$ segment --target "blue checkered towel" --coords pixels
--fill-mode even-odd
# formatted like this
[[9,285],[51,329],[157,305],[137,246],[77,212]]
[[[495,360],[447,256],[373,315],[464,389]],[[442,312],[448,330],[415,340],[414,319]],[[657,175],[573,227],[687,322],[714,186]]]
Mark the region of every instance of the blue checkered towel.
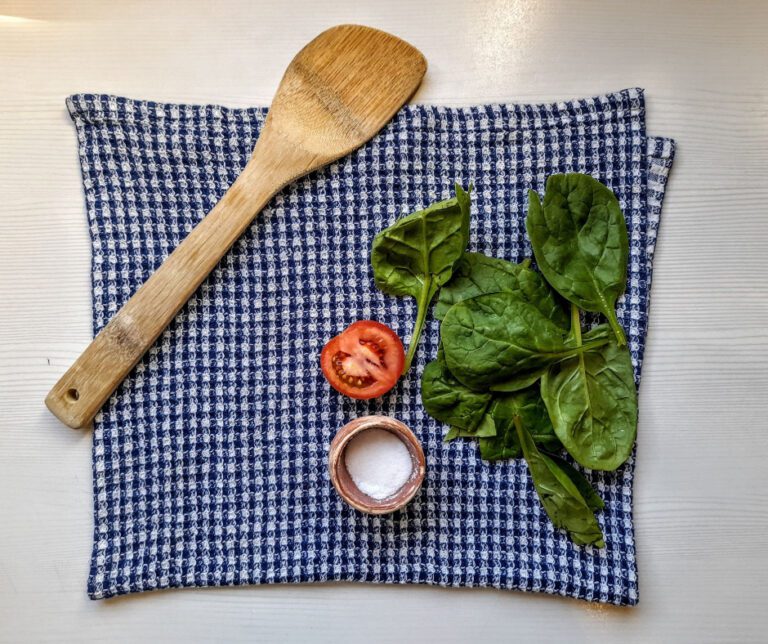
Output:
[[[638,601],[632,510],[633,457],[619,472],[589,474],[608,506],[598,516],[608,544],[604,549],[576,546],[550,523],[539,504],[523,460],[491,464],[480,461],[473,441],[442,442],[445,428],[426,415],[420,401],[420,372],[437,351],[438,323],[431,321],[412,371],[389,396],[377,401],[357,402],[333,392],[321,375],[317,358],[325,342],[355,320],[369,318],[386,323],[407,339],[416,313],[413,300],[388,296],[374,289],[368,255],[373,235],[401,215],[451,195],[454,181],[474,182],[471,249],[516,261],[531,254],[523,231],[527,188],[542,191],[548,174],[578,170],[596,175],[617,193],[630,227],[631,251],[628,291],[619,304],[638,376],[646,333],[653,253],[665,184],[673,154],[673,141],[645,136],[643,91],[632,89],[590,99],[541,105],[488,105],[463,108],[408,106],[369,144],[328,168],[295,182],[274,198],[97,417],[93,439],[95,531],[88,591],[93,599],[157,588],[338,580],[492,587],[546,592],[620,605]],[[92,248],[93,326],[98,331],[225,192],[247,162],[267,110],[164,104],[100,95],[74,95],[67,102],[77,130]],[[411,426],[424,444],[429,470],[422,491],[406,509],[390,516],[366,516],[345,505],[331,487],[326,467],[327,449],[336,430],[355,416],[388,413]]]

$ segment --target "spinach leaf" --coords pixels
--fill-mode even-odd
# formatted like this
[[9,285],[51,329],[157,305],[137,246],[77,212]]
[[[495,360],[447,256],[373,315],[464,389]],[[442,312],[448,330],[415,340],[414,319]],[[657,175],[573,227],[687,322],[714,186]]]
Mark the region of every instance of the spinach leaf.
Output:
[[[598,348],[589,350],[552,366],[541,379],[541,393],[558,437],[572,457],[583,466],[595,470],[615,470],[629,458],[636,437],[638,408],[636,388],[630,354],[626,347],[619,347],[617,341],[613,340]],[[585,345],[606,332],[603,324],[584,335]],[[577,345],[582,343],[578,319],[578,310],[575,306],[574,324]]]
[[480,438],[481,457],[490,460],[519,457],[520,453],[519,445],[513,420],[516,415],[520,417],[538,445],[547,450],[556,450],[562,447],[555,433],[537,386],[511,394],[492,394],[488,392],[476,392],[457,382],[440,357],[426,365],[422,378],[422,401],[428,414],[439,421],[452,426],[443,439],[447,442],[459,437]]
[[574,542],[581,545],[594,545],[601,548],[605,545],[603,534],[590,504],[583,496],[577,486],[553,458],[539,451],[530,434],[523,426],[521,422],[515,421],[516,428],[524,457],[527,462],[534,485],[543,507],[555,527],[567,530]]
[[584,173],[554,174],[547,179],[543,205],[536,191],[529,191],[529,208],[526,224],[527,230],[538,266],[546,279],[563,297],[585,310],[605,314],[620,346],[626,344],[625,334],[618,322],[615,311],[616,300],[626,288],[629,248],[626,222],[618,201],[613,192],[599,181]]
[[464,300],[487,294],[502,292],[514,293],[522,300],[538,308],[542,314],[563,328],[568,328],[568,316],[552,290],[540,274],[528,267],[530,260],[525,260],[521,265],[477,253],[466,253],[457,265],[450,281],[440,290],[434,313],[436,318],[442,320],[453,305]]
[[[502,382],[494,384],[489,387],[489,391],[494,393],[501,392],[514,392],[519,391],[528,387],[540,380],[549,367],[543,367],[533,370],[519,373]],[[608,325],[598,325],[589,335],[590,342],[601,340],[608,340],[613,337],[613,333]],[[570,332],[565,342],[567,346],[576,346],[575,339]]]
[[476,438],[481,439],[487,437],[492,437],[496,435],[496,427],[490,415],[485,414],[478,425],[472,430],[467,430],[453,425],[446,434],[444,438],[445,443],[460,437],[465,438]]
[[[491,401],[491,393],[475,392],[464,386],[456,380],[447,368],[442,360],[438,359],[427,364],[422,375],[422,402],[428,414],[441,422],[451,425],[459,432],[466,432],[471,435],[478,427]],[[456,436],[466,434],[457,432]]]
[[[567,332],[545,317],[536,307],[521,301],[513,294],[501,292],[477,297],[461,302],[451,307],[441,326],[441,337],[447,366],[459,382],[472,389],[482,391],[495,384],[503,382],[520,373],[540,368],[579,353],[582,349],[573,347],[567,340]],[[595,340],[596,345],[606,340]]]
[[520,446],[515,425],[516,417],[532,436],[537,445],[548,450],[556,450],[562,447],[555,433],[537,387],[530,388],[511,394],[495,396],[486,414],[493,419],[496,430],[494,437],[480,439],[479,444],[481,458],[488,460],[496,460],[516,458],[521,455]]
[[569,463],[564,459],[556,455],[550,453],[546,455],[568,476],[568,478],[572,481],[579,491],[589,507],[594,511],[600,510],[605,507],[605,503],[581,472],[577,470]]
[[489,387],[491,392],[517,392],[530,386],[539,381],[542,376],[548,367],[543,367],[534,370],[522,372],[517,374],[502,382],[497,383]]
[[417,316],[405,362],[403,374],[408,371],[412,362],[426,318],[428,308],[438,289],[450,279],[456,264],[464,254],[469,238],[470,194],[456,183],[456,197],[436,203],[423,210],[404,217],[376,235],[372,243],[371,260],[376,287],[391,295],[415,297],[418,305]]
[[478,439],[480,457],[484,460],[491,461],[505,460],[519,458],[521,455],[521,450],[518,438],[513,426],[513,431],[497,431],[496,437],[482,438]]
[[444,442],[449,442],[460,436],[461,429],[457,427],[452,426],[449,430],[444,437]]

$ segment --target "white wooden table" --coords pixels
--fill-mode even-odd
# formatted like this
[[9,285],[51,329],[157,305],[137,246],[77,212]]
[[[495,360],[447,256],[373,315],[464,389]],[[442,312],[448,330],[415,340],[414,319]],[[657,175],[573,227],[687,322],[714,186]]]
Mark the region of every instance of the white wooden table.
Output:
[[[768,1],[485,0],[472,2],[333,0],[207,2],[0,0],[0,641],[201,640],[326,641],[543,641],[548,638],[595,642],[767,641],[768,635],[768,465],[768,206]],[[327,26],[344,22],[369,24],[402,36],[425,52],[431,68],[416,101],[452,104],[561,99],[638,86],[647,88],[648,133],[675,137],[679,147],[665,206],[656,260],[648,347],[644,368],[635,502],[641,602],[634,610],[511,592],[355,585],[289,586],[171,591],[91,603],[85,595],[92,526],[90,435],[66,429],[43,409],[44,394],[90,339],[89,245],[74,131],[64,107],[64,96],[81,91],[107,92],[138,98],[244,106],[268,103],[287,62],[300,46]]]

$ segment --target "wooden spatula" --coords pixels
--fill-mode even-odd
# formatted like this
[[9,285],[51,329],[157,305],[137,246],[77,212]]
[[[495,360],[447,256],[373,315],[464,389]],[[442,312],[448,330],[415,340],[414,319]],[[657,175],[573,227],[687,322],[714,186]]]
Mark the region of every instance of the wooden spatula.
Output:
[[220,201],[110,321],[47,395],[46,404],[52,413],[71,428],[89,427],[94,416],[190,297],[269,200],[289,182],[346,155],[373,137],[414,93],[426,72],[426,62],[420,51],[392,35],[364,26],[344,25],[328,29],[305,46],[291,62],[281,82],[249,162]]

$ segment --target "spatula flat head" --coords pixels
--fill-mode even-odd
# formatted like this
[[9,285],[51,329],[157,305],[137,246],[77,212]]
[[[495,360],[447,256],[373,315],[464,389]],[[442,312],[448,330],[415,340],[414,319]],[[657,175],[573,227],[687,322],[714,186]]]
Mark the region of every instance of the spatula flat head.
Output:
[[426,71],[426,60],[419,51],[403,40],[373,28],[354,25],[341,25],[323,32],[302,49],[291,62],[283,78],[268,115],[267,126],[277,131],[283,139],[317,156],[317,167],[345,155],[372,138],[416,91]]

